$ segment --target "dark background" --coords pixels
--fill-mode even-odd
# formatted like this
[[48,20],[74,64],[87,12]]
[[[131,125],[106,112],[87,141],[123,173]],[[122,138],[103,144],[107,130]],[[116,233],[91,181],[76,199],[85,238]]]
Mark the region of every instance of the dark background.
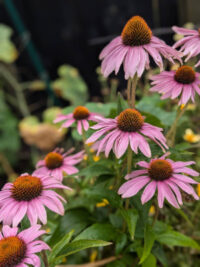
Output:
[[[134,15],[139,15],[143,17],[152,29],[158,28],[169,27],[183,23],[190,19],[191,14],[188,15],[188,8],[186,4],[195,5],[194,11],[198,9],[195,4],[195,0],[106,0],[42,0],[12,0],[17,9],[27,29],[30,33],[34,44],[38,52],[45,67],[49,73],[51,79],[57,78],[57,69],[59,65],[67,63],[79,69],[81,74],[87,83],[92,95],[96,93],[98,85],[95,69],[100,65],[98,57],[101,50],[113,36],[119,35],[124,25],[129,18]],[[14,30],[13,40],[21,52],[20,56],[17,62],[18,69],[23,80],[30,80],[38,78],[38,73],[34,68],[13,22],[6,8],[5,1],[1,1],[0,12],[0,18],[1,22],[11,26]],[[172,45],[172,33],[167,33],[158,36]]]

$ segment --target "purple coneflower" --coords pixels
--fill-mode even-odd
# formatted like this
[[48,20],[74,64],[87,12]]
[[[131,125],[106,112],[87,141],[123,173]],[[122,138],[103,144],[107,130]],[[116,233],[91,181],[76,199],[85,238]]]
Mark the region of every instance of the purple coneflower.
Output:
[[[185,37],[175,43],[173,47],[174,48],[182,47],[180,48],[180,52],[182,52],[183,56],[187,56],[188,57],[184,60],[187,61],[191,58],[197,56],[200,52],[200,29],[196,30],[188,29],[183,28],[174,26],[172,28],[175,32],[184,36]],[[196,67],[198,67],[200,64],[200,59],[195,66]]]
[[144,137],[148,137],[160,146],[167,148],[166,142],[165,138],[162,133],[162,129],[145,122],[143,117],[140,112],[134,109],[126,109],[119,114],[115,119],[112,119],[96,117],[98,123],[94,126],[90,128],[98,130],[88,139],[86,143],[94,142],[104,135],[106,136],[98,142],[98,148],[97,155],[104,150],[107,158],[112,149],[118,159],[124,154],[130,144],[131,149],[136,153],[138,153],[138,148],[146,157],[151,157],[151,151],[148,143]]
[[8,225],[4,225],[0,234],[0,267],[24,267],[29,266],[40,267],[41,265],[40,258],[35,254],[44,250],[50,250],[49,246],[44,242],[40,240],[34,240],[46,232],[40,229],[42,225],[36,225],[29,228],[19,233],[17,227],[11,229]]
[[0,192],[0,223],[2,220],[3,224],[17,226],[21,222],[26,214],[32,226],[33,225],[37,224],[38,218],[43,224],[47,224],[47,216],[46,211],[44,207],[45,206],[54,212],[64,216],[64,209],[63,205],[61,201],[66,202],[64,198],[52,190],[48,189],[54,189],[58,188],[65,189],[70,189],[69,187],[62,185],[60,181],[52,177],[35,175],[34,173],[30,175],[26,173],[20,176],[12,183],[7,183]]
[[192,186],[189,184],[197,184],[199,183],[186,175],[197,176],[199,175],[199,173],[187,167],[185,167],[196,163],[192,161],[186,162],[179,161],[175,162],[170,159],[165,159],[166,155],[164,155],[157,159],[152,159],[150,163],[143,161],[138,162],[137,164],[144,169],[134,171],[126,176],[125,179],[130,179],[129,181],[124,183],[120,188],[118,192],[124,198],[128,198],[136,195],[144,186],[145,188],[142,194],[141,199],[142,204],[146,203],[152,198],[155,193],[157,188],[158,194],[158,204],[161,209],[162,208],[165,197],[169,203],[175,207],[179,209],[179,204],[182,205],[183,204],[181,195],[180,190],[181,189],[188,194],[193,196],[197,201],[199,198]]
[[180,95],[181,95],[180,102],[179,100],[179,105],[184,104],[185,104],[191,99],[194,103],[195,99],[195,94],[196,92],[199,96],[200,94],[200,87],[199,89],[200,81],[200,73],[195,72],[192,68],[192,67],[184,65],[184,66],[179,67],[176,71],[164,71],[157,75],[152,76],[151,78],[153,87],[149,90],[153,92],[158,92],[164,95],[162,95],[161,99],[164,99],[169,98],[174,99]]
[[96,113],[91,113],[86,107],[82,106],[79,106],[74,109],[73,113],[70,113],[66,115],[59,115],[54,121],[54,123],[59,123],[57,122],[66,121],[62,124],[62,128],[67,128],[71,126],[72,124],[76,122],[77,124],[77,130],[80,135],[82,135],[82,127],[86,132],[89,128],[89,124],[88,121],[96,121],[95,119]]
[[169,46],[163,41],[156,37],[152,35],[152,31],[147,24],[144,19],[139,16],[135,16],[129,19],[124,28],[121,35],[112,40],[102,51],[100,55],[100,59],[102,60],[102,73],[106,78],[113,70],[117,74],[119,70],[122,63],[124,64],[125,79],[133,78],[135,74],[139,77],[143,74],[144,70],[149,68],[149,55],[153,58],[154,62],[159,66],[162,71],[163,67],[163,61],[161,56],[166,58],[173,63],[174,63],[173,59],[177,59],[181,61],[180,57],[180,53]]
[[40,174],[38,175],[51,176],[62,181],[63,177],[63,173],[70,175],[77,173],[79,170],[75,167],[73,166],[75,165],[82,161],[83,157],[84,151],[71,155],[70,155],[73,150],[74,149],[71,149],[63,154],[63,149],[59,149],[57,148],[52,152],[48,153],[45,157],[44,160],[40,160],[36,165],[37,169],[34,173],[35,175]]

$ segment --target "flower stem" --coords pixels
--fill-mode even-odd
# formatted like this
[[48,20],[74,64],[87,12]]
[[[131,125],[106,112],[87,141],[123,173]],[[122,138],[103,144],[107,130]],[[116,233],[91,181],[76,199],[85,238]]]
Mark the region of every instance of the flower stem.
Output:
[[127,90],[127,96],[128,104],[131,108],[131,90],[132,78],[130,78],[128,79]]
[[131,93],[131,108],[135,108],[135,104],[136,92],[136,88],[138,80],[138,77],[136,73],[133,79],[132,78]]
[[138,80],[138,77],[136,73],[135,76],[133,78],[129,78],[128,81],[127,89],[128,103],[131,108],[135,108],[135,98],[136,88]]
[[129,144],[127,154],[127,173],[129,174],[131,172],[132,166],[132,156],[133,152]]
[[154,218],[152,224],[152,228],[153,228],[158,218],[159,213],[159,209],[158,205],[155,205],[155,209],[156,209]]
[[45,251],[43,250],[41,253],[41,254],[44,264],[45,267],[49,267],[48,260],[47,256]]
[[[129,174],[131,172],[132,168],[132,155],[133,153],[131,148],[129,144],[127,154],[127,173]],[[125,206],[126,211],[128,209],[130,200],[128,199],[126,199]]]
[[183,109],[178,112],[177,110],[177,113],[176,118],[173,123],[171,127],[167,133],[166,135],[167,143],[170,147],[173,147],[174,145],[176,133],[177,127],[178,122],[183,115],[186,110],[189,103],[189,101],[184,107]]
[[83,127],[82,130],[82,136],[84,148],[88,158],[87,157],[87,161],[90,161],[90,155],[91,157],[89,147],[86,143],[86,133]]

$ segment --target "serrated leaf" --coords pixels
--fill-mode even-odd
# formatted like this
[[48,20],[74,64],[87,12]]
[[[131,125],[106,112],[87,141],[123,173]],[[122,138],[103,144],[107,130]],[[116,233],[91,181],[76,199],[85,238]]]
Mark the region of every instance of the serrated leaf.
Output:
[[137,210],[133,209],[125,210],[126,209],[121,209],[121,213],[123,217],[127,224],[130,235],[132,240],[134,239],[134,237],[136,226],[139,216]]
[[52,249],[50,254],[49,259],[50,265],[51,263],[61,250],[63,249],[65,245],[69,243],[71,239],[74,232],[74,230],[71,231],[64,236]]
[[156,236],[155,235],[152,229],[148,224],[145,228],[144,235],[144,247],[143,251],[139,264],[143,263],[147,258],[150,254],[152,248],[155,241]]
[[173,246],[188,247],[200,250],[200,247],[198,243],[191,238],[181,233],[174,231],[168,231],[168,232],[161,234],[156,237],[156,240],[161,243],[170,246],[168,247]]

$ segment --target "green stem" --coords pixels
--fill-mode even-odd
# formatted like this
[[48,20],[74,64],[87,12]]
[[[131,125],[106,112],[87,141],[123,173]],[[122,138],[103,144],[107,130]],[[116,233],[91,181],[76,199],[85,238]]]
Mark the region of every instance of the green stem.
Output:
[[88,163],[90,160],[90,155],[91,157],[89,147],[86,143],[86,133],[83,127],[82,128],[82,135],[84,147],[86,153],[88,158],[87,159]]
[[131,108],[131,90],[132,78],[130,78],[128,79],[127,90],[127,96],[128,104]]
[[[132,167],[132,158],[133,152],[130,146],[131,145],[129,145],[127,153],[127,172],[128,174],[131,173]],[[126,211],[128,209],[130,200],[128,199],[126,199],[125,206]]]
[[29,109],[22,91],[22,89],[20,85],[13,75],[11,73],[5,66],[1,64],[0,67],[0,75],[12,86],[16,93],[17,100],[19,108],[23,116],[25,117],[30,115]]
[[127,154],[127,173],[129,174],[131,172],[132,168],[132,156],[133,152],[129,144]]
[[192,215],[192,221],[191,219],[192,223],[194,219],[199,211],[200,207],[200,202],[198,202],[194,211]]
[[158,218],[159,212],[159,208],[156,204],[155,207],[155,211],[156,209],[155,214],[152,224],[152,228],[153,228]]
[[183,115],[186,110],[189,103],[189,101],[180,112],[177,112],[177,115],[175,120],[172,125],[170,129],[167,133],[166,135],[167,143],[169,146],[173,147],[174,145],[176,134],[176,133],[178,122]]
[[138,80],[138,77],[136,73],[133,79],[132,78],[131,91],[131,108],[135,108],[135,104],[136,92],[136,88]]
[[45,267],[49,267],[48,260],[46,253],[46,252],[44,249],[41,253],[41,254],[44,264]]
[[136,75],[132,78],[129,78],[128,80],[127,89],[127,93],[128,103],[130,107],[131,108],[135,108],[135,102],[136,86],[137,86],[138,78],[137,74],[134,74]]

